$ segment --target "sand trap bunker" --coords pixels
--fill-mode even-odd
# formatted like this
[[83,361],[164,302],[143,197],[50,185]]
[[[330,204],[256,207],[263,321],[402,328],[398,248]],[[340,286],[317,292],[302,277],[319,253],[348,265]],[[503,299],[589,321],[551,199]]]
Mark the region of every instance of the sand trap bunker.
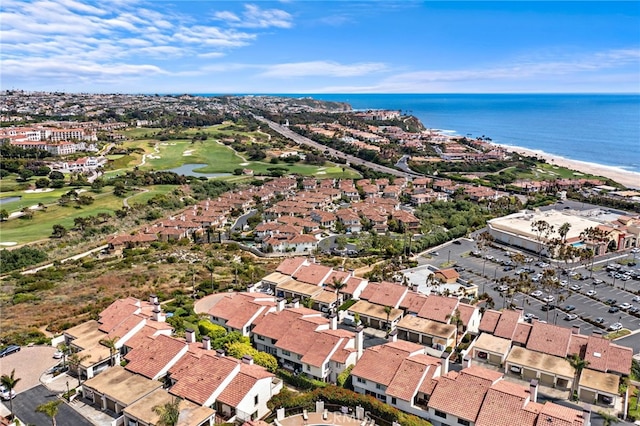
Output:
[[28,193],[43,193],[50,192],[54,190],[53,188],[37,188],[39,189],[30,190],[26,190],[23,192]]
[[193,152],[193,150],[187,150],[185,151],[184,151],[182,155],[185,156],[191,156]]
[[242,163],[238,164],[241,166],[246,166],[250,164],[247,162]]
[[324,171],[320,171],[315,174],[320,175],[326,174],[326,172]]
[[17,242],[0,242],[0,246],[12,246],[17,245]]

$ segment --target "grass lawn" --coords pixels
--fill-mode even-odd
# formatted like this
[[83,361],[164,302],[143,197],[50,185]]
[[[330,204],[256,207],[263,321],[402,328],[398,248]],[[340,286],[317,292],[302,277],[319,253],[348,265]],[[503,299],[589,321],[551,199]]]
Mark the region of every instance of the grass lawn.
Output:
[[30,207],[41,203],[47,205],[47,204],[56,203],[60,196],[74,189],[70,187],[66,187],[64,188],[55,189],[49,192],[27,193],[24,191],[15,191],[2,193],[2,197],[11,197],[18,196],[22,198],[18,201],[15,201],[2,204],[2,208],[7,210],[10,213],[19,211],[26,207]]
[[101,212],[112,214],[116,210],[122,209],[122,198],[117,197],[110,193],[95,194],[91,192],[85,193],[95,198],[95,202],[91,205],[78,208],[74,206],[63,207],[56,205],[49,206],[46,211],[35,211],[32,220],[16,218],[1,223],[0,242],[14,242],[21,244],[35,241],[49,237],[51,235],[53,225],[59,224],[71,229],[74,225],[74,219],[78,217],[94,216]]
[[23,188],[27,188],[32,183],[36,180],[31,180],[26,182],[22,182],[17,180],[17,175],[13,174],[11,175],[0,179],[0,192],[3,192],[2,197],[6,196],[5,192],[17,191]]
[[603,337],[607,339],[611,340],[628,335],[632,332],[631,331],[627,329],[621,329],[621,330],[614,332],[609,333]]
[[169,193],[178,187],[175,185],[154,185],[156,186],[144,187],[149,191],[139,193],[131,196],[128,200],[129,205],[132,206],[135,204],[146,204],[148,200],[149,200],[158,195],[164,195]]
[[[636,396],[632,396],[629,400],[628,411],[628,415],[633,417],[636,419],[640,419],[640,408],[638,404],[638,397]],[[630,389],[635,389],[632,387],[630,387]],[[630,393],[633,394],[633,391]]]
[[134,139],[144,137],[145,133],[148,137],[162,130],[162,128],[132,128],[124,130],[122,133],[127,137]]

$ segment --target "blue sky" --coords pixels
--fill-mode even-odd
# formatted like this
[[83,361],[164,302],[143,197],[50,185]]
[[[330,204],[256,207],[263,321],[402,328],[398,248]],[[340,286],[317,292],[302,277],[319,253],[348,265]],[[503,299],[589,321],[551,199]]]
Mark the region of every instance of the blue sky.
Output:
[[470,1],[306,1],[114,0],[94,1],[68,0],[2,0],[0,11],[0,68],[2,89],[105,93],[460,93],[621,92],[640,93],[640,2],[552,1]]

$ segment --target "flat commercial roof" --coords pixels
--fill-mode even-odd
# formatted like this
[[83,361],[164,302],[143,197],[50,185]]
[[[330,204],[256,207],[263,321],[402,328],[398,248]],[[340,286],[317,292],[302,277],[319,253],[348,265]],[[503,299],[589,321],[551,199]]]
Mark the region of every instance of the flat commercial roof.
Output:
[[410,315],[402,318],[396,327],[423,334],[444,338],[449,338],[454,335],[456,328],[453,324],[446,324]]
[[520,347],[513,347],[507,358],[507,362],[537,371],[549,373],[569,379],[573,379],[574,375],[574,369],[566,359],[538,352],[533,351]]
[[613,395],[617,395],[619,390],[620,377],[614,374],[600,372],[586,368],[582,370],[579,385],[586,388],[595,390]]
[[129,406],[134,402],[157,389],[162,387],[163,383],[157,380],[152,380],[126,370],[120,366],[115,366],[107,369],[100,374],[84,382],[83,386],[94,390],[101,394],[106,395],[111,399],[119,402],[124,406]]
[[551,210],[542,212],[533,212],[529,211],[516,213],[499,218],[493,219],[488,222],[490,228],[515,234],[535,241],[537,237],[536,233],[531,229],[532,224],[537,221],[542,220],[554,227],[554,232],[549,237],[549,239],[560,238],[558,230],[565,222],[571,225],[566,237],[567,239],[576,238],[587,228],[602,225],[602,222],[596,221],[583,216],[579,216],[561,211]]
[[497,337],[493,335],[486,333],[482,333],[478,338],[475,343],[474,348],[485,351],[498,354],[505,355],[508,353],[511,346],[511,341],[508,339]]

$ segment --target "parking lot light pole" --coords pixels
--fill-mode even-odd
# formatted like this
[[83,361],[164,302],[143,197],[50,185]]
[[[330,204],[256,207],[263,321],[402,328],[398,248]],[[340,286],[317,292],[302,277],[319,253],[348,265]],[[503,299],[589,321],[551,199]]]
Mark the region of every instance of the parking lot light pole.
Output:
[[69,383],[70,382],[66,381],[67,393],[67,399],[69,403],[70,401],[70,394]]

